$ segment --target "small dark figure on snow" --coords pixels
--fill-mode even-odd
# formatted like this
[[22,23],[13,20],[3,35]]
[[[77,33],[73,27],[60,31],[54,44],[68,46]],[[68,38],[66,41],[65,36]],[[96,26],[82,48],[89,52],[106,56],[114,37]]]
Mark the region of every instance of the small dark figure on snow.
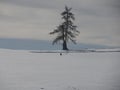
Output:
[[60,56],[62,56],[62,53],[60,53]]

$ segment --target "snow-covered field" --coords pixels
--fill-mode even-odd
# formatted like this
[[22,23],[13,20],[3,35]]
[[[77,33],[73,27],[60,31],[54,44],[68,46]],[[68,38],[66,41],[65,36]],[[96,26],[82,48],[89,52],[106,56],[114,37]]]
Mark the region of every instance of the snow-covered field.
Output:
[[0,49],[0,90],[120,90],[120,52],[110,52],[104,53],[106,52],[98,53],[94,52],[80,53],[71,53],[64,53],[61,55],[58,53],[32,53],[28,51],[16,50],[12,50]]

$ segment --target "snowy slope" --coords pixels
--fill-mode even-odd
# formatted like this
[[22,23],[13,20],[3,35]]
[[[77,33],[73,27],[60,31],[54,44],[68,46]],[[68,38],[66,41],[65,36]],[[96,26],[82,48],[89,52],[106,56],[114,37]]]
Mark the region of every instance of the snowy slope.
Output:
[[61,56],[57,53],[31,53],[30,51],[26,51],[18,50],[20,51],[14,50],[10,50],[0,49],[0,90],[120,90],[120,59],[119,61],[120,53],[118,52],[98,53],[92,52],[94,53],[65,53]]

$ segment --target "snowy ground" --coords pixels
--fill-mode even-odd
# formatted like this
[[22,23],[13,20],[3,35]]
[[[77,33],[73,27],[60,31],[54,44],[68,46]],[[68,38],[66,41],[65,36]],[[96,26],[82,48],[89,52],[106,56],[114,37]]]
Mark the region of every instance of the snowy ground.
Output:
[[106,54],[105,52],[99,53],[94,52],[80,53],[63,53],[61,57],[59,53],[32,53],[28,51],[24,51],[10,50],[0,49],[0,90],[120,90],[120,59],[119,61],[120,56],[120,52],[108,52],[108,49]]

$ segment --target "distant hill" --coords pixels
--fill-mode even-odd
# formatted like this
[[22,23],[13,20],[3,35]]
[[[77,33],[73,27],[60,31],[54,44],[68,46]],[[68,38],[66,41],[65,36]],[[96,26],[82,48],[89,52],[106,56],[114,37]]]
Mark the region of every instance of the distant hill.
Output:
[[[0,48],[10,49],[21,50],[61,50],[62,49],[61,45],[54,45],[53,47],[52,42],[52,41],[37,40],[24,39],[20,39],[6,38],[0,38]],[[113,48],[111,47],[102,45],[90,44],[79,43],[75,45],[71,43],[68,43],[69,50],[70,49],[77,50],[81,49],[96,48],[94,49],[107,48]]]

